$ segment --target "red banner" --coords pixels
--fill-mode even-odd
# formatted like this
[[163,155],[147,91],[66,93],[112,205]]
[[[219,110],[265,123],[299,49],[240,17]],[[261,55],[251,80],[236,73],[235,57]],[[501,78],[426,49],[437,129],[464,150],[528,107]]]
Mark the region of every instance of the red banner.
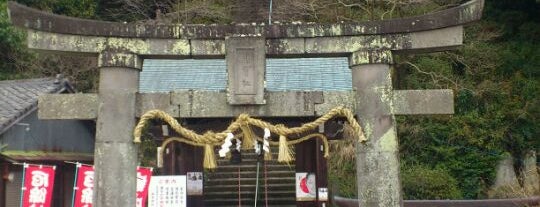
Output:
[[75,183],[74,194],[75,192],[73,203],[73,207],[92,207],[93,192],[94,182],[94,170],[93,166],[88,165],[84,165],[78,164],[77,166],[76,185]]
[[22,192],[22,200],[21,207],[51,207],[51,200],[53,192],[54,179],[55,175],[55,166],[51,166],[35,165],[24,164],[24,178]]
[[136,192],[137,194],[136,207],[145,207],[148,193],[148,189],[150,181],[152,174],[152,168],[137,167],[137,187]]
[[[93,166],[79,164],[78,166],[76,182],[75,187],[75,192],[73,204],[73,207],[92,207],[93,190],[94,182],[94,170]],[[137,196],[136,207],[145,207],[147,197],[148,193],[148,188],[149,184],[152,174],[152,168],[137,167]]]

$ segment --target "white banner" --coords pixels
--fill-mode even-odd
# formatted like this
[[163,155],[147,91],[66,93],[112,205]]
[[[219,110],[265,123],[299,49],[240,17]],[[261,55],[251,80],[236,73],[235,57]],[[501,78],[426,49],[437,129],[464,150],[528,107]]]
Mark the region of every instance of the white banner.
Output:
[[179,176],[152,176],[150,183],[149,190],[148,207],[187,207],[187,200],[186,177],[184,174]]

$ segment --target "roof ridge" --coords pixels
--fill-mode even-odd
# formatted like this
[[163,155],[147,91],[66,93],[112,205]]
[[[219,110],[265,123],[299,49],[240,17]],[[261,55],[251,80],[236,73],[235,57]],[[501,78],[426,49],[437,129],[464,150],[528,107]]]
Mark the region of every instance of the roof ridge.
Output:
[[20,83],[32,81],[45,80],[55,80],[55,78],[53,77],[44,77],[42,78],[36,78],[22,79],[18,79],[4,80],[0,80],[0,84],[5,84],[16,83]]
[[58,81],[58,78],[50,77],[46,77],[44,78],[21,79],[0,81],[0,135],[17,122],[36,109],[39,95],[44,94],[59,93],[66,89],[66,82],[62,81]]

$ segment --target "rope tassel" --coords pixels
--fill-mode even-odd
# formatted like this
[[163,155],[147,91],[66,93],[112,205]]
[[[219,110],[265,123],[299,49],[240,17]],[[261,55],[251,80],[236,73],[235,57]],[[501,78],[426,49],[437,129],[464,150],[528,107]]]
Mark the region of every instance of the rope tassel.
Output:
[[242,148],[246,150],[248,149],[252,149],[254,146],[254,134],[250,127],[248,125],[244,125],[240,127],[243,134]]
[[[228,126],[226,130],[216,133],[210,131],[203,134],[199,134],[194,131],[184,127],[173,117],[163,111],[157,110],[151,110],[146,112],[140,119],[133,133],[133,143],[140,143],[143,132],[152,119],[158,119],[168,124],[179,136],[166,139],[162,144],[162,149],[165,149],[166,145],[172,141],[176,141],[188,144],[194,146],[205,147],[203,166],[207,169],[213,169],[217,167],[214,151],[214,146],[222,145],[219,151],[219,157],[229,157],[232,145],[231,141],[235,136],[231,132],[241,133],[238,137],[242,136],[241,140],[237,140],[238,145],[236,146],[238,151],[242,148],[247,149],[251,149],[255,146],[253,142],[262,141],[265,160],[271,160],[272,156],[270,149],[270,145],[274,146],[279,145],[278,161],[288,163],[294,160],[294,151],[290,149],[290,145],[294,145],[315,138],[321,138],[324,143],[324,157],[328,158],[328,141],[323,134],[314,134],[288,141],[286,135],[297,135],[304,134],[317,129],[321,125],[335,117],[342,117],[346,118],[351,130],[351,137],[361,143],[367,141],[367,137],[364,134],[360,125],[355,118],[351,110],[341,107],[337,107],[330,110],[324,115],[311,122],[302,124],[301,126],[288,128],[281,124],[275,125],[259,119],[252,118],[247,114],[240,114],[237,119]],[[265,129],[265,134],[262,140],[254,134],[251,127],[255,127]],[[279,135],[279,142],[271,141],[270,136],[270,131]]]
[[204,146],[204,158],[203,165],[205,169],[209,169],[211,170],[216,168],[217,166],[217,165],[214,152],[214,147],[211,145],[208,144]]
[[283,135],[280,135],[279,140],[279,147],[278,162],[285,163],[289,163],[294,160],[292,153],[293,153],[291,149],[289,147],[287,142],[287,138]]
[[272,159],[272,155],[270,150],[269,148],[268,152],[265,152],[264,156],[264,160],[269,161],[273,160]]

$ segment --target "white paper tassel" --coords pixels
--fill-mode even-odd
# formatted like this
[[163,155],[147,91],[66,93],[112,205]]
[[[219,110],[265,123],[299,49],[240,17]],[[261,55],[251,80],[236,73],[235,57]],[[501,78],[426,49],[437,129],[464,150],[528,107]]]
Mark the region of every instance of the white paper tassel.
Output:
[[236,139],[236,149],[239,153],[241,149],[241,147],[242,141],[240,139]]
[[219,151],[219,156],[221,157],[225,157],[228,152],[230,151],[230,147],[232,146],[232,140],[234,137],[235,136],[231,133],[228,133],[226,138],[224,142]]
[[254,149],[256,154],[259,155],[261,153],[261,149],[257,140],[256,142],[255,140],[254,145]]
[[263,144],[263,150],[268,153],[269,153],[270,149],[269,148],[269,142],[268,140],[271,135],[270,132],[271,131],[267,128],[264,129]]

